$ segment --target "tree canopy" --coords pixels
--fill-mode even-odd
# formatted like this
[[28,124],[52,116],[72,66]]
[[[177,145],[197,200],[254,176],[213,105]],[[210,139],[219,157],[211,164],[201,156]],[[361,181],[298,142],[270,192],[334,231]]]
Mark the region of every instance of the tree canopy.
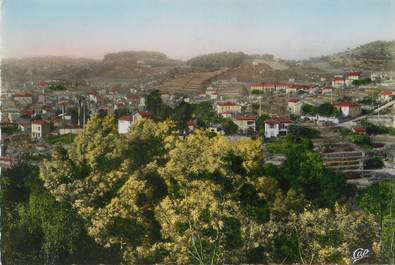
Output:
[[241,52],[220,52],[218,53],[208,54],[195,57],[188,60],[187,63],[188,64],[195,67],[204,68],[211,70],[216,70],[220,68],[227,67],[232,67],[230,68],[236,67],[243,63],[246,59],[250,58],[247,55]]
[[[355,245],[367,243],[368,239],[358,237],[359,233],[369,233],[369,248],[378,242],[375,223],[370,214],[353,212],[343,206],[335,206],[343,191],[344,179],[340,176],[325,170],[318,155],[309,150],[309,141],[300,136],[301,132],[297,130],[286,139],[288,160],[284,166],[264,165],[265,157],[260,140],[246,140],[232,142],[221,136],[214,136],[207,132],[198,130],[182,140],[175,133],[176,123],[169,121],[156,123],[151,120],[140,120],[126,136],[116,134],[113,117],[109,116],[102,118],[94,117],[89,122],[83,133],[77,136],[71,150],[58,148],[50,160],[44,161],[40,171],[45,186],[58,201],[71,206],[83,220],[86,230],[99,246],[111,249],[127,264],[145,263],[210,264],[237,263],[293,262],[306,263],[328,262],[349,263],[349,256]],[[327,230],[332,232],[324,237],[318,237]],[[355,229],[347,230],[350,225]]]

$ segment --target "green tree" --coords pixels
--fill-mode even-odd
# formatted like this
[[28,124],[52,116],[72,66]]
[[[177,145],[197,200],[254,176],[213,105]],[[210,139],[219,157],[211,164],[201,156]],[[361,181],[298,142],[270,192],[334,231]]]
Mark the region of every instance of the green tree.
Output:
[[391,264],[395,264],[395,244],[394,246],[395,238],[395,183],[390,181],[383,182],[378,182],[362,190],[357,197],[357,205],[365,211],[374,215],[380,227],[383,245],[382,247],[381,258],[383,262],[388,262]]
[[177,127],[182,131],[186,130],[187,126],[186,127],[186,122],[192,118],[193,107],[188,103],[184,101],[182,101],[173,111],[171,116],[173,120],[177,122]]
[[315,115],[317,112],[316,107],[309,104],[303,104],[302,109],[303,114],[308,115]]
[[239,130],[238,126],[229,118],[225,118],[221,123],[223,129],[225,133],[225,134],[229,135],[236,134]]
[[318,114],[322,116],[328,116],[326,117],[332,116],[334,115],[336,110],[333,105],[327,102],[325,102],[318,106],[317,111]]
[[265,121],[271,118],[269,115],[265,114],[264,114],[260,116],[259,115],[256,121],[256,129],[259,135],[263,136],[265,131]]
[[151,112],[155,118],[159,119],[162,115],[163,105],[161,97],[161,94],[159,90],[152,90],[147,97],[146,104],[147,110]]
[[45,190],[41,181],[38,177],[38,169],[23,162],[3,172],[1,180],[2,184],[1,196],[2,212],[2,227],[3,261],[7,264],[50,264],[71,263],[100,262],[117,262],[115,258],[111,258],[111,252],[106,251],[97,245],[88,236],[84,226],[83,221],[67,203],[56,201],[47,190]]
[[200,103],[194,104],[192,105],[193,109],[193,117],[197,119],[197,124],[199,127],[206,128],[211,124],[215,123],[219,123],[221,119],[219,118],[217,114],[213,108],[212,103],[209,101],[205,101]]
[[378,157],[374,157],[365,161],[365,168],[368,169],[379,169],[384,167],[384,163],[382,159],[383,158]]
[[[156,124],[151,120],[144,120],[134,125],[130,133],[121,138],[116,132],[114,120],[110,115],[104,118],[93,117],[88,123],[83,133],[77,136],[71,149],[67,151],[60,148],[55,151],[50,161],[44,161],[40,172],[46,186],[58,200],[70,203],[86,221],[88,232],[100,245],[118,250],[118,255],[122,257],[132,250],[134,262],[142,262],[153,263],[158,262],[156,250],[147,251],[160,237],[158,224],[153,217],[154,205],[167,192],[163,182],[150,163],[159,162],[163,157],[168,137],[176,137],[173,133],[175,128],[173,123],[168,122]],[[139,248],[149,252],[140,255]]]
[[[350,212],[347,208],[337,205],[333,213],[330,209],[307,210],[300,214],[293,214],[288,225],[290,233],[294,233],[297,242],[298,256],[298,262],[305,264],[326,264],[330,263],[347,264],[351,264],[351,260],[352,252],[357,248],[362,246],[365,248],[373,249],[375,255],[379,255],[379,237],[373,216],[362,212]],[[361,238],[361,234],[366,235]]]

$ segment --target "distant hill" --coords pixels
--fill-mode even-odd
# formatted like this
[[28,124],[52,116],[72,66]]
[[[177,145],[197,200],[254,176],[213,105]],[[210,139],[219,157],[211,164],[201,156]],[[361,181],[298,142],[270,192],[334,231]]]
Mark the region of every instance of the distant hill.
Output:
[[125,52],[110,53],[105,55],[102,61],[103,64],[109,64],[113,63],[120,64],[144,64],[154,66],[160,66],[174,64],[178,64],[182,62],[170,59],[164,54],[159,52],[151,51],[123,51]]
[[358,47],[350,50],[333,55],[329,57],[329,63],[335,66],[346,67],[356,67],[364,69],[375,70],[395,70],[395,41],[375,41]]
[[217,70],[221,68],[232,68],[240,66],[244,62],[249,59],[248,55],[242,52],[218,52],[220,53],[215,53],[198,56],[192,58],[187,61],[187,64],[193,67],[199,68],[203,68],[207,70]]
[[146,60],[150,59],[157,60],[166,60],[168,59],[166,55],[162,53],[158,52],[150,51],[123,51],[125,52],[110,53],[105,55],[103,61],[103,62],[116,61],[121,61],[119,60],[126,61],[131,61],[135,62],[138,60]]
[[97,60],[81,58],[74,58],[53,56],[32,58],[10,59],[3,60],[2,70],[3,69],[2,75],[5,81],[17,81],[57,79],[141,79],[148,77],[153,77],[166,72],[177,66],[183,65],[184,63],[176,60],[170,59],[164,54],[158,52],[142,51],[128,51],[124,52],[106,54],[102,60]]
[[[312,71],[323,72],[336,72],[340,70],[353,68],[377,71],[395,70],[395,41],[375,41],[346,51],[327,56],[316,57],[302,62],[297,62],[274,60],[273,55],[268,54],[256,55],[248,55],[242,52],[222,52],[203,55],[194,57],[185,62],[174,60],[159,52],[149,51],[126,51],[106,54],[102,60],[97,60],[82,58],[73,58],[54,56],[14,59],[4,59],[2,65],[2,76],[4,81],[19,81],[57,79],[76,80],[80,79],[133,80],[168,80],[178,73],[200,72],[213,71],[223,68],[228,68],[226,75],[230,77],[234,76],[241,80],[255,80],[268,79],[281,80],[290,77],[296,78]],[[280,73],[288,73],[282,77]],[[302,68],[300,72],[294,70]]]
[[346,51],[327,56],[308,59],[305,63],[309,64],[314,67],[325,68],[325,70],[343,68],[356,68],[375,71],[386,71],[395,70],[395,41],[374,41]]
[[66,79],[71,73],[83,71],[85,69],[96,63],[96,61],[92,59],[82,58],[73,58],[58,56],[48,56],[44,57],[16,58],[3,59],[2,63],[2,78],[6,81],[8,80],[21,81],[33,79]]

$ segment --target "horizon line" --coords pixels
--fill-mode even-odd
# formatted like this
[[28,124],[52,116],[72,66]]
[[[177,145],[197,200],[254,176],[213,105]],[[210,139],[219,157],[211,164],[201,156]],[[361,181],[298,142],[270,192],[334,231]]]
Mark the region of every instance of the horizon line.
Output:
[[111,54],[115,54],[125,52],[155,52],[163,54],[169,59],[174,60],[181,61],[185,62],[193,58],[206,55],[220,53],[225,52],[229,52],[234,53],[241,52],[249,56],[256,55],[272,55],[276,59],[284,60],[289,61],[302,61],[325,56],[330,56],[339,53],[345,52],[349,49],[355,49],[361,46],[376,42],[395,42],[395,38],[391,40],[374,40],[357,45],[351,48],[341,50],[328,54],[324,54],[316,56],[310,56],[305,58],[295,59],[281,57],[269,52],[251,52],[251,53],[240,50],[236,51],[230,50],[212,51],[212,52],[203,53],[186,58],[188,59],[183,58],[171,57],[166,53],[162,51],[158,50],[154,50],[132,49],[123,49],[115,51],[104,52],[102,55],[86,57],[75,55],[62,55],[56,54],[38,55],[36,56],[32,55],[17,57],[16,56],[8,57],[4,53],[1,60],[31,59],[46,58],[52,57],[51,58],[59,57],[58,58],[76,59],[97,60],[103,60],[106,55]]

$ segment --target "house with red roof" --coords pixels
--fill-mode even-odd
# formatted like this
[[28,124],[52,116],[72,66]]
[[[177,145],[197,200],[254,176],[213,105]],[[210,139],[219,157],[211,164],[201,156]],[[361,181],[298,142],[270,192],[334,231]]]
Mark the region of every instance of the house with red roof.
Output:
[[287,117],[276,117],[265,121],[265,137],[268,138],[274,138],[282,135],[286,135],[288,131],[289,126],[294,123],[294,122]]
[[118,118],[118,133],[121,134],[127,134],[132,126],[133,120],[133,116],[131,115],[125,115]]
[[276,90],[276,85],[275,83],[263,82],[261,83],[254,83],[250,84],[250,88],[251,92],[255,91],[264,92],[275,92]]
[[235,102],[229,101],[220,101],[216,102],[215,108],[218,114],[222,114],[226,112],[233,113],[240,113],[241,111],[241,106]]
[[117,110],[122,108],[125,107],[125,103],[121,101],[115,103],[113,108],[115,109],[113,110]]
[[342,77],[336,76],[338,77],[335,77],[332,81],[332,86],[335,87],[344,87],[345,85],[345,79]]
[[133,116],[134,121],[137,121],[144,118],[147,119],[153,118],[152,117],[152,113],[148,111],[137,111]]
[[125,115],[118,118],[118,133],[121,134],[125,134],[129,132],[134,123],[135,123],[142,119],[147,119],[152,117],[152,115],[150,112],[144,111],[139,111],[132,115]]
[[332,94],[333,92],[333,91],[332,87],[326,86],[328,87],[325,87],[321,89],[321,93],[324,95]]
[[291,98],[293,99],[289,99],[287,105],[288,112],[289,112],[296,115],[300,115],[301,113],[302,108],[303,104],[300,100],[296,98]]
[[392,100],[395,95],[395,93],[391,91],[382,91],[377,95],[379,96],[379,100],[382,102],[387,102],[391,100]]
[[23,132],[26,133],[30,133],[31,129],[31,125],[30,121],[24,120],[22,120],[17,122],[18,128],[19,129]]
[[45,120],[36,120],[38,121],[33,121],[31,124],[31,135],[32,139],[39,139],[47,137],[50,131],[50,125],[49,121]]
[[136,95],[128,95],[123,98],[127,101],[126,102],[131,106],[133,106],[137,107],[140,103],[140,97]]
[[49,87],[49,84],[46,82],[42,81],[38,81],[37,83],[37,87],[40,89],[44,89]]
[[20,113],[20,116],[23,117],[29,118],[33,118],[36,114],[34,110],[35,109],[28,109],[30,110],[25,110]]
[[100,98],[97,92],[89,92],[88,94],[88,98],[91,102],[92,101],[96,103],[98,103],[98,102]]
[[11,157],[7,156],[0,156],[0,167],[5,168],[11,168],[13,164],[13,159]]
[[343,116],[348,117],[355,117],[361,114],[361,105],[355,102],[347,101],[341,101],[336,103],[335,102],[335,107],[342,112]]
[[350,71],[352,72],[348,72],[346,75],[347,80],[353,80],[351,81],[358,80],[359,80],[360,76],[360,72],[356,71]]
[[232,119],[235,124],[239,127],[240,131],[244,133],[251,132],[255,132],[256,130],[256,123],[257,115],[253,114],[235,114]]
[[23,105],[28,105],[32,104],[32,93],[28,92],[18,92],[20,93],[16,93],[13,98],[15,102],[20,104]]

